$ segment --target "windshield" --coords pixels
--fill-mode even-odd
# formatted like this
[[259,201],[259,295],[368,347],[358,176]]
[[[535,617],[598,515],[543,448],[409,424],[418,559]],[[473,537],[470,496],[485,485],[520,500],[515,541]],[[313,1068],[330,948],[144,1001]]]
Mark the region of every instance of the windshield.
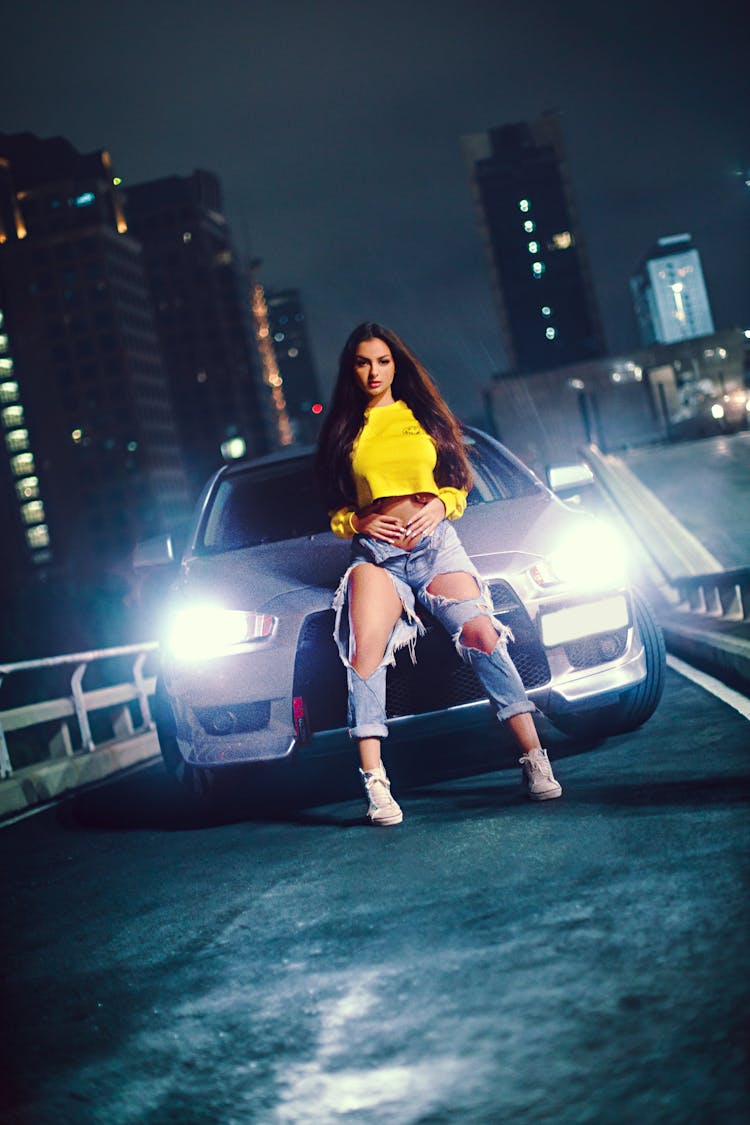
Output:
[[[330,531],[329,519],[316,485],[312,456],[262,465],[249,465],[246,470],[231,473],[219,482],[204,520],[199,542],[199,550],[212,553],[239,549]],[[504,457],[498,448],[469,440],[469,455],[476,478],[467,500],[469,506],[536,494],[538,487],[533,478]]]

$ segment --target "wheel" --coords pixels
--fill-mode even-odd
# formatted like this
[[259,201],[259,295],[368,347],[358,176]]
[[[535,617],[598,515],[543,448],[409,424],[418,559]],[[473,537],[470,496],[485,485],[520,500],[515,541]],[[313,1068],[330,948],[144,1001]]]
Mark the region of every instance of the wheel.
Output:
[[632,597],[636,624],[644,647],[646,662],[646,675],[643,681],[631,689],[615,704],[578,714],[549,715],[550,720],[563,732],[577,736],[602,737],[633,731],[645,723],[653,714],[663,693],[666,664],[665,646],[663,636],[650,605],[638,591],[632,590]]
[[216,788],[214,771],[194,766],[184,760],[177,743],[175,718],[161,676],[158,676],[156,684],[152,710],[157,733],[161,754],[168,773],[182,788],[191,794],[203,798],[209,798],[215,795]]

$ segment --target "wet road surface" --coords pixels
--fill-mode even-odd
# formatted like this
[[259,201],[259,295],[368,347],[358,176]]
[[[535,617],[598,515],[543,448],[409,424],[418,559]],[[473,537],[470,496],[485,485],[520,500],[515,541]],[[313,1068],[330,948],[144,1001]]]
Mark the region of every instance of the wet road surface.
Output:
[[[225,1125],[346,1122],[410,1125],[456,1122],[582,1123],[745,1122],[750,1109],[743,1052],[750,989],[747,970],[750,743],[748,720],[672,671],[660,709],[642,730],[588,748],[545,730],[564,798],[536,806],[521,798],[512,749],[466,733],[447,747],[407,747],[387,758],[406,820],[398,829],[376,830],[363,825],[353,760],[316,761],[263,783],[258,797],[206,816],[172,793],[160,766],[154,766],[3,829],[4,1060],[11,1076],[4,1084],[2,1121],[18,1125]],[[295,809],[273,802],[280,786],[320,801],[317,808]],[[447,776],[469,754],[476,776]]]

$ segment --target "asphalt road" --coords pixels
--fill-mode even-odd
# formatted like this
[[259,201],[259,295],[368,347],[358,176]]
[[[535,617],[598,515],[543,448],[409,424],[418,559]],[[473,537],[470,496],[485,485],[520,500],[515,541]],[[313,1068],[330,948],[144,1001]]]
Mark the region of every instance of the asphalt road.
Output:
[[[386,1125],[469,1123],[745,1123],[750,1111],[743,1046],[749,998],[747,898],[750,756],[747,719],[671,671],[662,705],[643,730],[588,748],[545,732],[566,792],[561,800],[533,806],[520,796],[511,747],[464,735],[448,747],[406,747],[388,759],[407,818],[399,828],[378,831],[363,824],[350,760],[316,761],[262,784],[255,802],[237,791],[234,805],[207,816],[171,792],[160,766],[154,766],[2,829],[4,1064],[2,1122],[14,1125],[273,1125],[338,1122]],[[297,811],[271,800],[280,787],[330,803]],[[478,776],[446,778],[470,752]]]

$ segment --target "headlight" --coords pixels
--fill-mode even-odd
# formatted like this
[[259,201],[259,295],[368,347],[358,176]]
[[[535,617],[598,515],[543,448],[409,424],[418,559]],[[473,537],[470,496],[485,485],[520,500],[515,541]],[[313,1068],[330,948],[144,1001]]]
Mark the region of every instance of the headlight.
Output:
[[529,574],[538,585],[544,587],[567,583],[591,589],[623,585],[627,579],[627,552],[623,540],[610,525],[602,521],[588,522],[561,542],[549,555],[529,568]]
[[213,656],[230,651],[240,645],[269,637],[277,620],[271,616],[210,606],[181,608],[173,615],[167,635],[167,646],[173,655],[181,659],[192,659]]

